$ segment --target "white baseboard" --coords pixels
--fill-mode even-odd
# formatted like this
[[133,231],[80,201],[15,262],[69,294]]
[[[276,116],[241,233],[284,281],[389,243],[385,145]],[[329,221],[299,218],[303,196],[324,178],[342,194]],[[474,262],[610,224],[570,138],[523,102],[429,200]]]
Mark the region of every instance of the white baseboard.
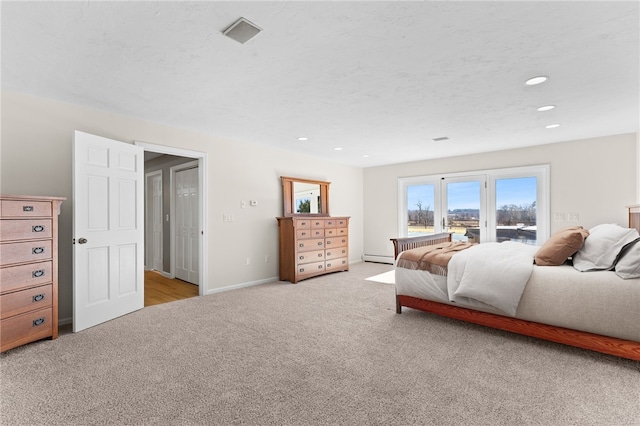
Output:
[[363,260],[365,261],[390,264],[394,265],[394,260],[392,256],[386,256],[368,255],[364,254],[366,255],[363,255]]
[[279,277],[271,277],[273,278],[268,278],[255,281],[242,283],[224,287],[207,290],[205,294],[208,295],[216,293],[228,291],[258,285],[275,282],[274,281],[279,281]]

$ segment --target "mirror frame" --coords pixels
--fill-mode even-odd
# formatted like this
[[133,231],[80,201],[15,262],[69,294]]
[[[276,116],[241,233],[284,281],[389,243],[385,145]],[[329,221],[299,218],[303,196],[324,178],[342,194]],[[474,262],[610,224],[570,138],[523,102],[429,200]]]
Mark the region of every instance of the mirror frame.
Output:
[[[329,188],[330,182],[290,177],[281,176],[281,180],[283,188],[283,213],[284,217],[303,216],[329,216]],[[320,213],[296,213],[294,209],[294,194],[293,187],[296,182],[311,184],[318,184],[320,187]]]

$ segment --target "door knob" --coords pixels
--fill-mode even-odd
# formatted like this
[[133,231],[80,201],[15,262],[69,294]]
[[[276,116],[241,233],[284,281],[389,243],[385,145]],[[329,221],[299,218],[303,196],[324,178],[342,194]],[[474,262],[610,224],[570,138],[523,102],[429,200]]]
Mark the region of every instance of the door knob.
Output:
[[78,241],[79,244],[83,244],[87,243],[87,239],[85,238],[80,238]]

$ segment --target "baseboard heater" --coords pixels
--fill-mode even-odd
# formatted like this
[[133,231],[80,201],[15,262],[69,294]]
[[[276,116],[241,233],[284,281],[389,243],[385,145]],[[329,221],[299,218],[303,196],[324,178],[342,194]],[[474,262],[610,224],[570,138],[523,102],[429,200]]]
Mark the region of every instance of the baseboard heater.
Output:
[[388,256],[370,255],[365,254],[362,258],[364,262],[374,262],[379,263],[394,264],[394,260],[392,256]]

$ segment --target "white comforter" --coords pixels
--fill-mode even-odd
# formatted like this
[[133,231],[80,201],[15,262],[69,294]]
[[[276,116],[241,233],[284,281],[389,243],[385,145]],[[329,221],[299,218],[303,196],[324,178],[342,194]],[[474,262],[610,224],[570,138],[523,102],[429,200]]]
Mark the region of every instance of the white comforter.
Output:
[[453,256],[448,265],[447,288],[449,300],[455,303],[469,304],[469,298],[491,306],[511,316],[515,316],[519,302],[527,282],[533,270],[534,256],[539,247],[508,241],[500,243],[485,243],[476,245]]

